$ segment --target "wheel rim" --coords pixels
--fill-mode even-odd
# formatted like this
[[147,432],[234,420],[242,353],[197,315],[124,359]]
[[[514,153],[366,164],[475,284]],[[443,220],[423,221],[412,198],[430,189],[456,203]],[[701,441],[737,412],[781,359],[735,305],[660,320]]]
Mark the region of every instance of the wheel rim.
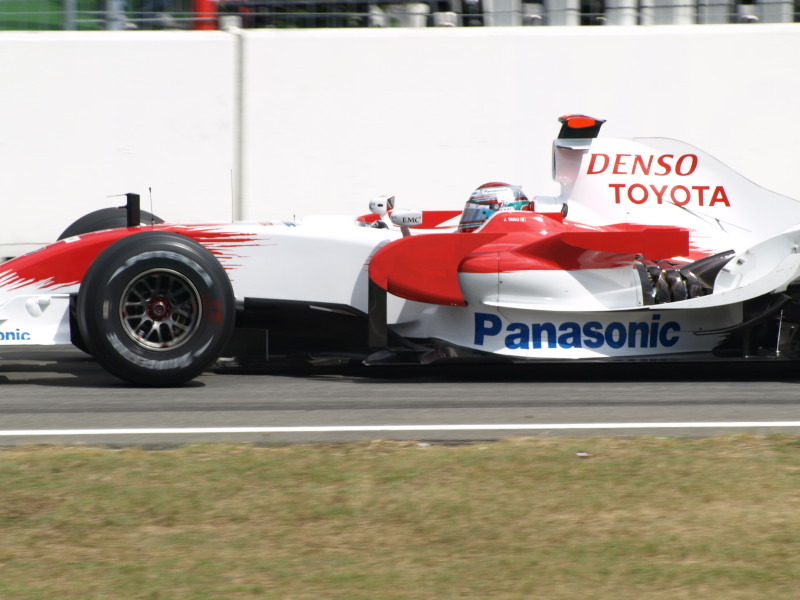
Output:
[[165,351],[178,347],[190,340],[199,325],[202,312],[202,304],[199,293],[189,279],[177,271],[165,269],[155,269],[144,272],[130,282],[122,294],[120,305],[120,320],[125,333],[139,346],[148,350]]

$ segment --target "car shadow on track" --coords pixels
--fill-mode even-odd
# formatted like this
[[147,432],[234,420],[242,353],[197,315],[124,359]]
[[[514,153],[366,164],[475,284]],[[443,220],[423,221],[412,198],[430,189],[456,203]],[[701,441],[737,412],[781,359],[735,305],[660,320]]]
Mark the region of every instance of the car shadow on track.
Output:
[[[517,364],[476,362],[421,365],[366,366],[355,361],[339,365],[314,366],[298,363],[288,364],[265,364],[260,366],[213,368],[213,374],[225,376],[247,375],[276,376],[314,379],[327,378],[347,379],[356,383],[385,383],[510,382],[656,382],[699,381],[762,381],[800,383],[800,362],[762,360],[659,362],[654,361],[596,362],[544,362]],[[107,373],[88,355],[74,348],[6,347],[0,353],[0,386],[21,384],[71,388],[121,388],[132,386]],[[188,389],[206,387],[201,378],[179,386]]]
[[290,367],[271,366],[218,369],[221,374],[275,375],[304,378],[345,377],[357,383],[384,382],[388,383],[471,382],[641,382],[712,381],[763,381],[800,383],[800,362],[765,360],[741,361],[673,362],[639,361],[602,363],[598,362],[546,362],[519,364],[480,363],[476,362],[426,365],[367,366],[356,363],[346,365],[318,367],[294,365]]
[[[113,389],[134,387],[115,377],[103,369],[90,355],[71,347],[4,347],[0,353],[0,389],[4,386],[29,385],[69,388],[104,388]],[[181,386],[188,388],[205,387],[201,381],[195,380]]]

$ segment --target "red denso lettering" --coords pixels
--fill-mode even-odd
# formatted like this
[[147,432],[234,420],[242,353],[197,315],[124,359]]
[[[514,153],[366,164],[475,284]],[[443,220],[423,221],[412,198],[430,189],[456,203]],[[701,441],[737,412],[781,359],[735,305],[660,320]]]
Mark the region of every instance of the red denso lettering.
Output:
[[665,176],[670,174],[672,168],[667,159],[671,159],[674,158],[674,155],[661,155],[657,161],[659,166],[663,168],[663,172],[656,172],[655,175],[660,176]]
[[586,170],[587,175],[596,175],[604,173],[611,167],[610,173],[616,175],[644,175],[667,176],[672,174],[683,177],[691,175],[697,170],[699,160],[696,154],[687,154],[676,157],[670,153],[658,156],[651,155],[647,156],[627,154],[617,154],[612,156],[602,153],[590,154],[589,163]]
[[698,157],[693,154],[682,155],[676,162],[675,169],[676,174],[680,176],[689,176],[696,170],[698,163]]
[[631,174],[635,174],[640,173],[644,175],[649,175],[652,165],[654,157],[652,155],[648,157],[646,163],[641,155],[635,155],[634,158]]
[[[608,155],[604,154],[592,154],[590,160],[589,166],[586,173],[590,175],[602,173],[608,167],[609,163],[609,159]],[[598,160],[601,162],[601,166],[597,166]]]
[[[638,206],[652,201],[659,205],[668,202],[680,206],[686,206],[691,204],[705,207],[707,198],[706,194],[712,187],[699,185],[689,186],[680,185],[670,186],[665,185],[659,186],[651,184],[646,185],[637,183],[631,185],[620,183],[611,183],[607,186],[614,191],[615,204],[620,204],[625,200]],[[715,186],[707,206],[714,206],[718,204],[730,207],[730,202],[723,186]]]
[[613,174],[617,175],[626,174],[625,167],[628,167],[624,163],[624,159],[629,157],[632,155],[624,154],[617,154],[616,158],[614,163]]

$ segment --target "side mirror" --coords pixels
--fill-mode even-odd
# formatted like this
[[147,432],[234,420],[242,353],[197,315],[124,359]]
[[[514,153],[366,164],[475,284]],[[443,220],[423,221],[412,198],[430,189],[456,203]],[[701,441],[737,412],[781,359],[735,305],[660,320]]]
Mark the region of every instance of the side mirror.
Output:
[[370,213],[377,214],[382,217],[394,208],[395,197],[393,196],[383,195],[385,196],[379,196],[370,201],[369,206]]

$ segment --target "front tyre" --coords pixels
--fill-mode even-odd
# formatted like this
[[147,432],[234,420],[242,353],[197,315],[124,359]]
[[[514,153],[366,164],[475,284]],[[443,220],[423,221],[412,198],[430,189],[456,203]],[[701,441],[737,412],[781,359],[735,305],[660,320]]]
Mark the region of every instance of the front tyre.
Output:
[[76,310],[80,333],[89,351],[104,368],[121,379],[137,385],[162,386],[181,384],[196,377],[216,360],[227,344],[234,325],[235,303],[229,278],[221,265],[207,249],[190,239],[180,235],[166,232],[142,232],[122,239],[103,251],[90,267],[81,285]]

